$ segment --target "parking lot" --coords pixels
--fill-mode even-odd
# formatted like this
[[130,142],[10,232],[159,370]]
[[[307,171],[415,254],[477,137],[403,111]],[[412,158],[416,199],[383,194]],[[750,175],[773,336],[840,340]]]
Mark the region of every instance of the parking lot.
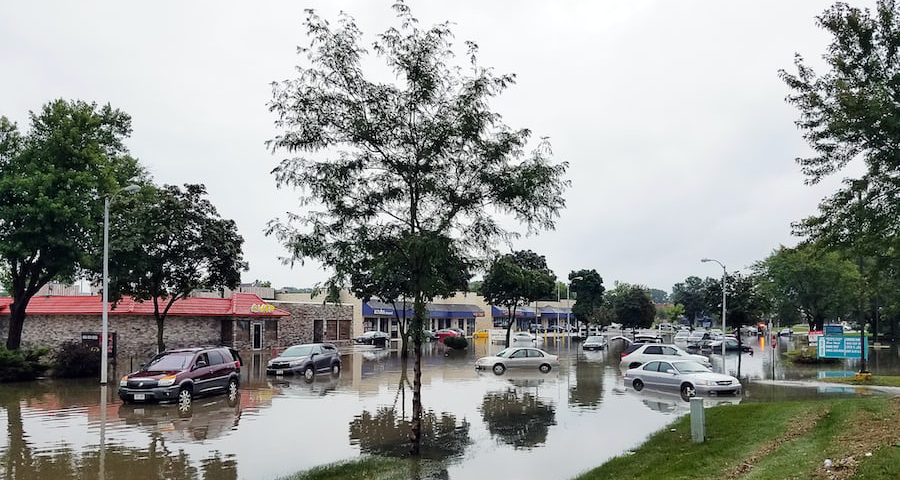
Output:
[[[19,479],[54,478],[97,478],[100,467],[106,478],[157,478],[153,471],[167,478],[275,478],[321,464],[355,457],[363,453],[398,455],[404,453],[411,401],[412,361],[406,366],[396,351],[356,345],[343,351],[343,368],[339,375],[319,374],[310,382],[301,377],[265,375],[266,354],[245,354],[240,395],[234,403],[221,396],[196,401],[192,411],[183,416],[171,405],[121,405],[111,384],[105,391],[93,381],[43,381],[4,387],[0,399],[0,427],[10,433],[0,447],[2,476]],[[424,455],[445,478],[568,478],[639,445],[649,435],[689,409],[676,392],[624,388],[617,349],[586,352],[566,340],[548,338],[537,345],[560,358],[560,366],[545,374],[535,371],[475,372],[475,359],[503,348],[478,339],[465,351],[453,351],[433,343],[426,346],[422,392],[427,442]],[[753,339],[754,355],[741,355],[742,397],[709,397],[707,405],[856,393],[851,389],[828,391],[770,385],[766,380],[772,377],[771,348]],[[778,361],[773,371],[776,378],[815,378],[818,370],[789,367]],[[889,373],[898,371],[897,348],[878,353],[871,363]],[[736,375],[738,354],[728,354],[725,369]],[[787,338],[777,345],[779,352],[794,346]],[[721,356],[712,355],[713,369],[721,368]]]

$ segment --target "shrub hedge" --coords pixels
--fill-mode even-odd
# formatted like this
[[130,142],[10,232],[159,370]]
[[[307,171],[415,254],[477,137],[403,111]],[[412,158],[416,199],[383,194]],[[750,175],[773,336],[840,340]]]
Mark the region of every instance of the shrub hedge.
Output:
[[49,367],[41,362],[41,358],[50,351],[44,348],[32,349],[8,350],[4,347],[0,347],[0,382],[8,382],[32,380],[43,374]]
[[69,378],[76,378],[98,376],[100,372],[100,351],[92,351],[89,347],[74,341],[70,341],[62,344],[60,350],[55,354],[54,375],[58,377]]
[[466,338],[462,337],[445,337],[443,341],[446,346],[455,349],[462,350],[468,348],[468,342]]

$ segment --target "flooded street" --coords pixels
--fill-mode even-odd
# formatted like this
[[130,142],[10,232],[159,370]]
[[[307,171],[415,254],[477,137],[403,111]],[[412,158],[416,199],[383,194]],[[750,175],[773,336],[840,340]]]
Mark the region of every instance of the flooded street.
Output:
[[[182,416],[174,405],[122,405],[113,382],[104,390],[94,381],[42,381],[1,386],[0,401],[0,478],[25,480],[79,478],[272,479],[329,462],[354,458],[361,454],[404,455],[411,408],[412,360],[406,367],[396,353],[364,346],[346,349],[340,376],[320,374],[310,383],[295,377],[266,377],[264,354],[245,354],[240,395],[234,403],[221,396],[195,400],[194,410]],[[499,478],[567,479],[641,444],[645,438],[690,408],[677,394],[624,389],[618,351],[583,352],[575,345],[549,339],[538,346],[560,356],[561,366],[548,374],[508,371],[502,375],[473,370],[474,359],[502,348],[479,340],[465,352],[449,352],[442,345],[428,344],[423,375],[426,443],[423,454],[445,479]],[[765,381],[773,377],[772,347],[754,342],[754,354],[740,356],[744,397],[709,398],[708,404],[818,397],[822,395],[870,394],[843,388],[825,389],[772,386]],[[853,370],[854,364],[816,368],[786,367],[779,359],[774,364],[775,379],[815,379],[827,371]],[[900,359],[896,346],[874,352],[869,368],[879,374],[900,374]],[[726,369],[737,374],[737,354],[726,356]],[[783,338],[776,352],[796,348],[796,343]],[[714,369],[721,369],[721,356],[712,355]]]

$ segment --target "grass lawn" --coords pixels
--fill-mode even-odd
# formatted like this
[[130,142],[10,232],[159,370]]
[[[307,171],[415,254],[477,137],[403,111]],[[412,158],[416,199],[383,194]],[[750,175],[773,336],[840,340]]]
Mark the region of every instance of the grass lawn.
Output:
[[371,456],[359,459],[320,466],[282,478],[281,480],[404,480],[411,477],[415,464],[409,460]]
[[857,380],[853,377],[844,377],[830,378],[822,379],[826,382],[853,385],[861,385],[884,386],[900,387],[900,376],[882,376],[874,375],[868,380]]
[[[716,407],[706,411],[707,441],[701,444],[691,443],[690,418],[686,416],[653,435],[631,455],[617,457],[598,467],[579,476],[577,480],[612,479],[756,479],[769,480],[794,479],[859,478],[863,479],[894,478],[900,457],[900,431],[896,427],[900,422],[900,397],[871,397],[828,400],[809,402],[756,403]],[[835,466],[830,470],[838,476],[832,478],[822,465],[825,458],[832,458]],[[872,457],[865,457],[864,452],[872,452]]]

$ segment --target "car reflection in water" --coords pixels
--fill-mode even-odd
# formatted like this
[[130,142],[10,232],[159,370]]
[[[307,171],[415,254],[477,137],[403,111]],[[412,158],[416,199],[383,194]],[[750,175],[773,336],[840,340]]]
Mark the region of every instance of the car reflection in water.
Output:
[[[631,388],[625,388],[626,392],[631,396],[638,399],[648,408],[654,411],[679,415],[690,412],[690,397],[685,397],[678,393],[646,389],[640,392],[635,391]],[[742,396],[722,396],[720,397],[692,397],[695,398],[702,398],[703,402],[705,408],[721,405],[738,405],[742,400]]]
[[318,397],[325,396],[334,391],[340,386],[340,375],[325,374],[316,374],[311,380],[304,377],[270,377],[268,384],[271,389],[277,394],[293,396],[297,396]]
[[[484,397],[479,409],[490,434],[499,441],[511,446],[515,449],[531,449],[542,446],[546,443],[549,427],[556,425],[556,409],[554,403],[540,396],[539,391],[541,386],[558,380],[558,375],[526,371],[505,371],[500,377],[508,381],[512,385],[504,390],[488,392]],[[498,376],[479,372],[480,377],[498,378]]]
[[189,408],[184,410],[174,405],[144,404],[122,404],[118,410],[119,418],[125,421],[126,425],[134,425],[143,427],[154,433],[158,433],[171,442],[196,442],[221,437],[236,429],[241,416],[241,394],[232,397],[226,396],[195,400]]

